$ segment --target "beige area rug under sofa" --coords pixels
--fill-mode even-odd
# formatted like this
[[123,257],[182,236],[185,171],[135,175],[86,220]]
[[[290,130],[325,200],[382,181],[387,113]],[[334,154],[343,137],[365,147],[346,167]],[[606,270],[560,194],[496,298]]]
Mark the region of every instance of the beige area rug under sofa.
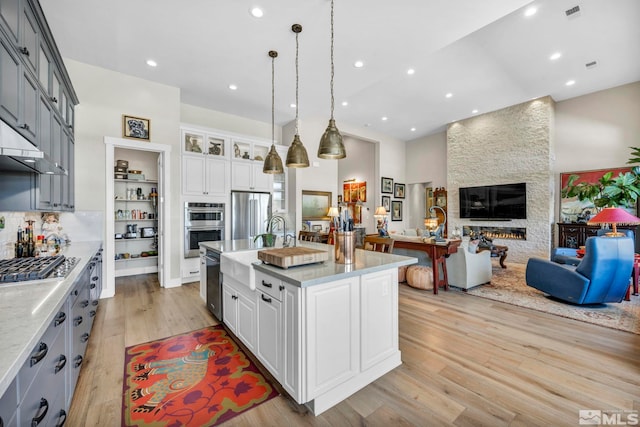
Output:
[[588,305],[582,306],[568,304],[548,297],[544,293],[526,285],[525,276],[526,265],[520,264],[508,263],[506,269],[502,269],[494,263],[492,280],[490,284],[482,285],[469,289],[467,294],[507,303],[607,327],[631,332],[640,335],[640,295],[631,295],[631,301],[623,301],[619,303],[612,303],[597,305]]

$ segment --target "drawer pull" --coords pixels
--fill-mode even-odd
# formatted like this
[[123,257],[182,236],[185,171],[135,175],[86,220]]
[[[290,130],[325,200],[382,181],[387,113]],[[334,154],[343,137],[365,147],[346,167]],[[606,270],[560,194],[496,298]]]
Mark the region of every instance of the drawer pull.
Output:
[[82,356],[78,355],[74,360],[74,368],[76,368],[80,367],[83,361],[83,360]]
[[93,299],[92,304],[94,307],[98,306],[99,302],[98,300],[94,300]]
[[45,418],[49,408],[49,405],[47,400],[43,398],[41,398],[39,407],[35,417],[33,418],[31,423],[31,427],[37,427],[43,420]]
[[268,288],[272,288],[272,284],[270,283],[268,283],[263,280],[262,281],[262,285]]
[[85,333],[80,337],[80,341],[83,343],[86,343],[88,341],[89,337],[89,333]]
[[56,317],[54,323],[54,327],[56,327],[62,324],[66,319],[66,313],[64,312],[60,312]]
[[67,361],[66,356],[62,355],[60,355],[58,362],[55,367],[54,372],[56,374],[63,369],[66,364]]
[[60,410],[60,411],[57,416],[58,420],[59,420],[55,427],[63,427],[66,422],[67,416],[66,412],[64,410]]
[[285,289],[284,285],[280,285],[279,288],[280,291],[283,291]]
[[89,313],[90,318],[91,317],[95,317],[96,313],[96,311],[95,310],[91,310]]
[[76,326],[76,327],[80,325],[83,321],[83,320],[82,316],[79,316],[74,319],[74,326]]
[[89,303],[89,301],[87,300],[83,300],[80,304],[81,308],[85,308],[88,307]]
[[232,295],[232,299],[235,300],[239,298],[235,295]]
[[38,363],[47,355],[48,349],[47,345],[43,342],[42,341],[39,345],[37,352],[31,356],[30,361],[30,366],[32,367]]
[[265,297],[264,293],[263,295],[262,293],[261,296],[262,300],[268,303],[271,303],[272,299],[270,298]]
[[18,49],[20,53],[26,56],[29,56],[30,54],[30,53],[27,47],[21,47]]

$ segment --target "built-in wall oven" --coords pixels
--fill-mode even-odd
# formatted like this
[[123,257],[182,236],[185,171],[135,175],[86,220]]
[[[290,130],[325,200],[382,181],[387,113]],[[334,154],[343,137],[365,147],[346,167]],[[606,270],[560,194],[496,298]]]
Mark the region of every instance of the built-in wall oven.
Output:
[[217,241],[224,240],[225,216],[225,205],[220,203],[186,202],[184,216],[185,220],[184,225],[184,258],[191,258],[199,256],[199,243],[205,241]]

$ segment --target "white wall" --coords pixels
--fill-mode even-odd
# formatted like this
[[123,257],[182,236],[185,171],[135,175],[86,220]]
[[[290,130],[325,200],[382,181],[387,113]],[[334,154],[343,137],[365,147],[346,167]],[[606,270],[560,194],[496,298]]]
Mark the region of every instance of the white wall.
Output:
[[446,187],[447,179],[447,164],[446,160],[447,152],[447,145],[446,132],[442,132],[412,140],[406,143],[406,156],[407,160],[406,164],[407,176],[406,180],[408,184],[423,183],[431,183],[430,187]]
[[[362,226],[366,227],[366,233],[375,233],[376,229],[373,214],[375,211],[375,206],[379,206],[380,202],[376,196],[376,188],[377,176],[375,168],[375,161],[376,145],[375,143],[350,136],[344,136],[343,140],[347,154],[346,159],[341,159],[338,163],[338,182],[342,189],[345,180],[350,180],[355,179],[356,182],[367,182],[367,201],[362,203],[361,214]],[[341,192],[337,194],[343,194],[343,190]]]

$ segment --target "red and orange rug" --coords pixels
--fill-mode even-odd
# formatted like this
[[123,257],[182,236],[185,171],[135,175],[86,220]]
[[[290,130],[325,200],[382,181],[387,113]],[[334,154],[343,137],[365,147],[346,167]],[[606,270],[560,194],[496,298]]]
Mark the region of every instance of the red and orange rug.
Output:
[[278,395],[276,391],[234,342],[221,325],[217,325],[187,333],[126,348],[124,373],[122,426],[128,427],[133,426],[175,427],[180,426],[215,426]]

